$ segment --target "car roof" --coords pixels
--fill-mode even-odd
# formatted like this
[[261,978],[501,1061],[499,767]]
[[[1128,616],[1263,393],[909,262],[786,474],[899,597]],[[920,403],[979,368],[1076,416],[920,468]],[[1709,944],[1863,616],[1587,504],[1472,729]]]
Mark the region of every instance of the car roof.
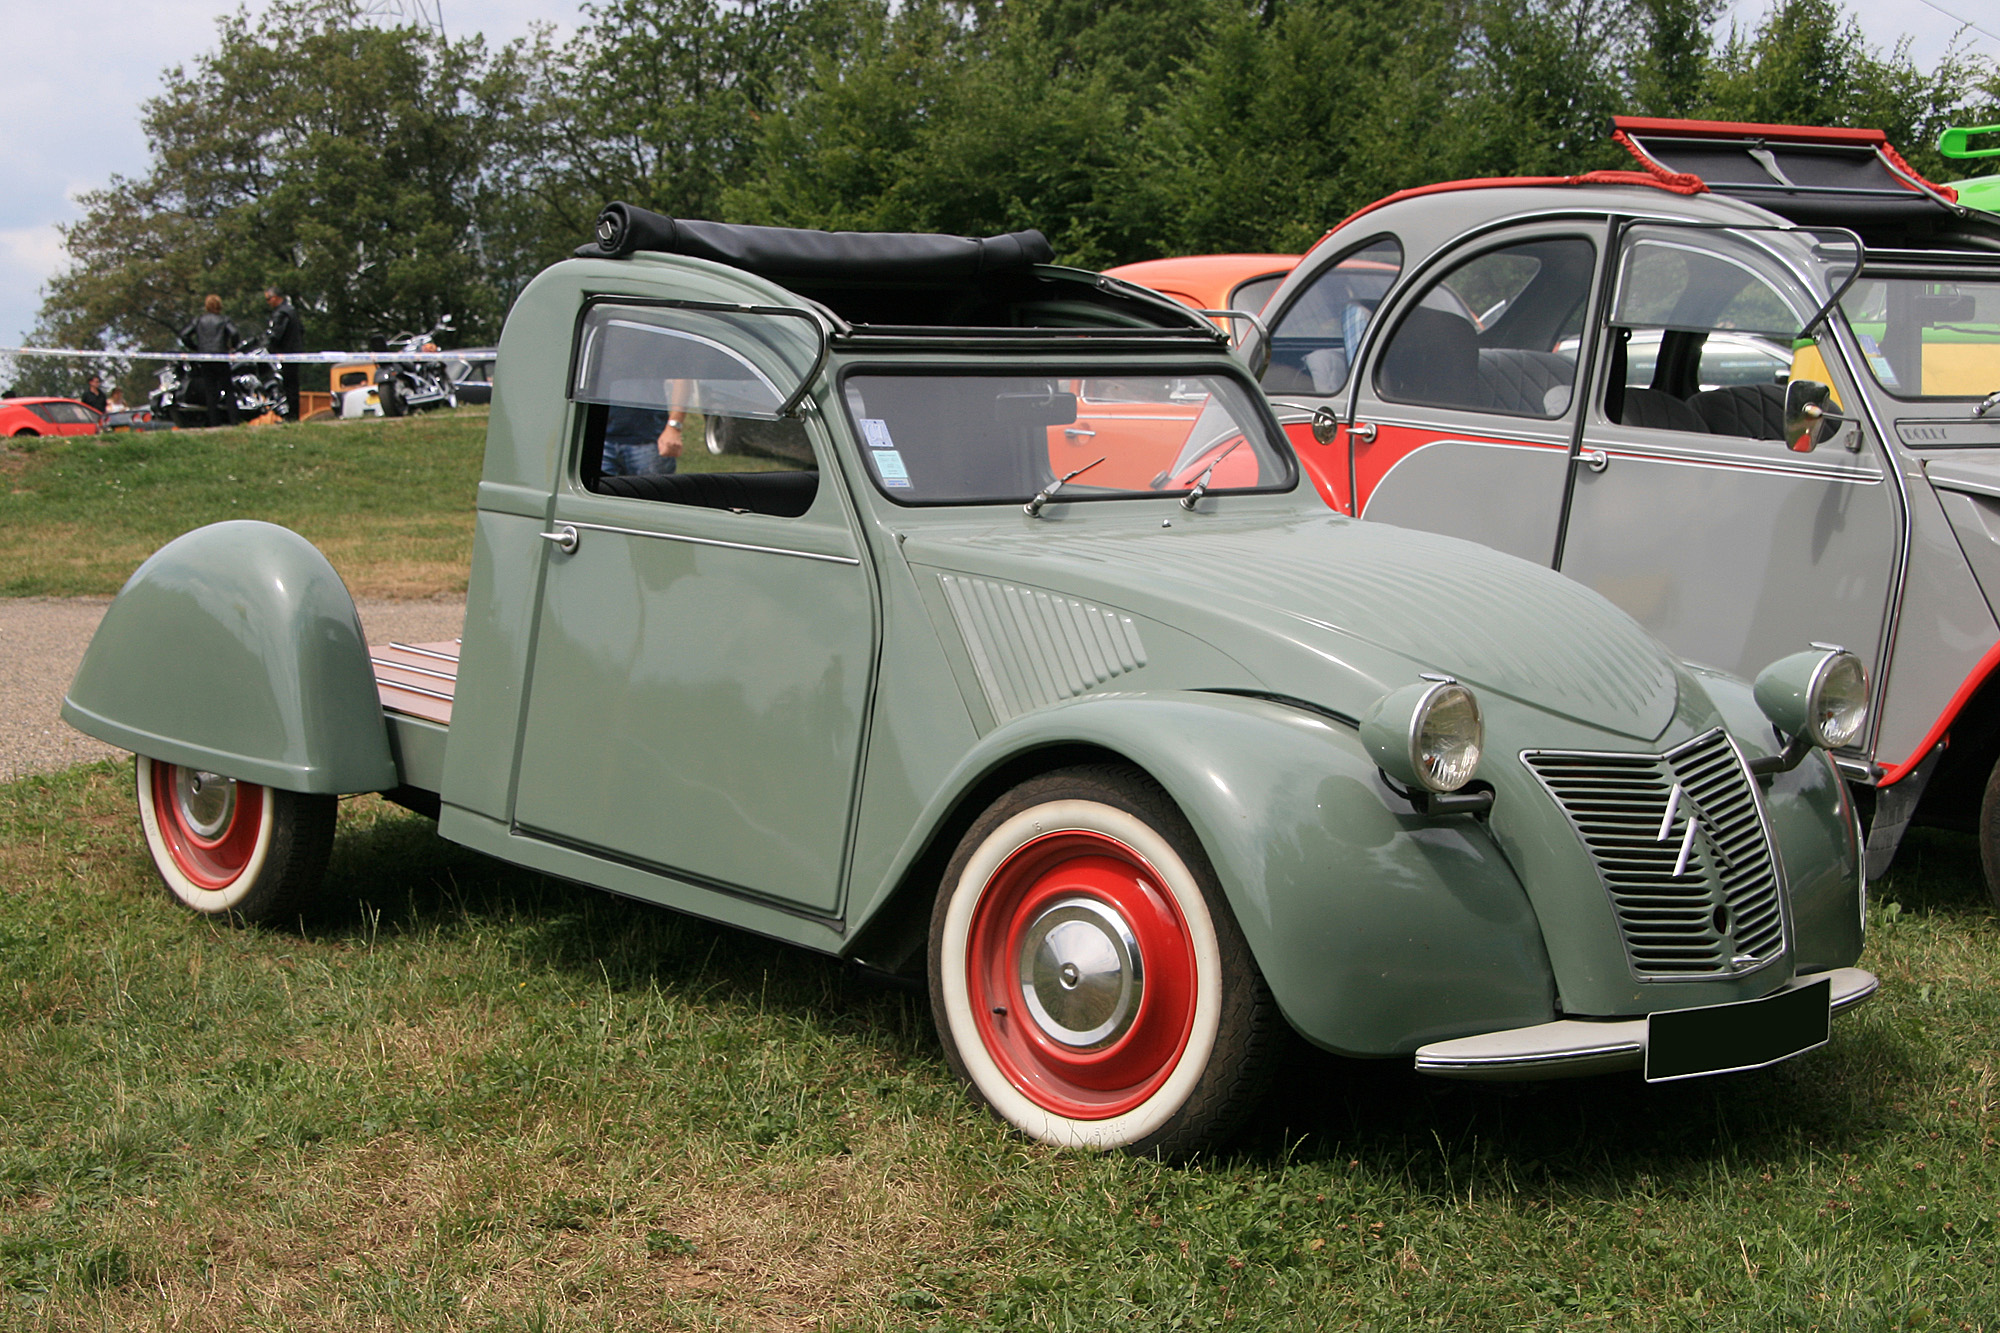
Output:
[[1254,253],[1231,253],[1170,257],[1129,263],[1104,270],[1104,274],[1156,290],[1184,291],[1202,301],[1225,300],[1238,285],[1256,278],[1289,272],[1304,257],[1299,254]]

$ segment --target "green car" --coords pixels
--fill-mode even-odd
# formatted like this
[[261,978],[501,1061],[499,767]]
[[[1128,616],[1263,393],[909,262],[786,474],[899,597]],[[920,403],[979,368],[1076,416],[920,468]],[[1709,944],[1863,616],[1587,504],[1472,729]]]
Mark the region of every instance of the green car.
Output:
[[[1827,752],[1858,733],[1867,695],[1859,663],[1837,647],[1802,644],[1752,684],[1676,660],[1621,611],[1555,572],[1458,540],[1338,516],[1307,485],[1271,410],[1211,322],[1171,301],[1102,275],[1054,266],[1038,232],[990,238],[815,233],[682,221],[612,205],[592,245],[535,278],[510,312],[500,348],[462,643],[367,645],[340,579],[305,540],[267,523],[222,523],[177,538],[139,568],[104,618],[63,706],[73,726],[133,753],[144,842],[170,892],[197,913],[283,923],[311,896],[327,856],[338,794],[371,791],[436,816],[440,835],[498,858],[928,982],[943,1051],[976,1096],[1024,1134],[1055,1144],[1184,1154],[1222,1140],[1262,1093],[1297,1035],[1329,1052],[1401,1059],[1445,1078],[1520,1080],[1637,1069],[1656,1081],[1765,1066],[1827,1042],[1831,1017],[1870,996],[1857,816]],[[754,429],[770,471],[671,473],[612,444],[746,436]]]

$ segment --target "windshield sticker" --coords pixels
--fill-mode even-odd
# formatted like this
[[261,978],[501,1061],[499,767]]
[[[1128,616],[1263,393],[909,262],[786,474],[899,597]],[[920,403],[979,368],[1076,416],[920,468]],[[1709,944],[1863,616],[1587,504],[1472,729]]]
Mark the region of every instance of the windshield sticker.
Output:
[[865,441],[870,448],[876,450],[894,450],[895,446],[890,434],[888,423],[884,419],[862,418],[860,422]]
[[907,488],[911,485],[905,465],[898,451],[888,448],[871,450],[871,456],[884,487]]
[[1857,331],[1857,337],[1868,363],[1879,381],[1886,387],[1892,389],[1898,387],[1898,379],[1892,367],[1874,337],[1867,333]]

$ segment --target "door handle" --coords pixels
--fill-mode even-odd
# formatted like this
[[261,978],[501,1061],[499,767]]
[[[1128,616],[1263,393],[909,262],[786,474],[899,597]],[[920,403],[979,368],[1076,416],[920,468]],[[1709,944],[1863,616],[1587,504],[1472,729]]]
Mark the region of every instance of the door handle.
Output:
[[1607,452],[1602,449],[1589,449],[1581,452],[1578,458],[1594,473],[1602,473],[1608,467],[1609,457]]
[[1073,441],[1091,438],[1098,434],[1094,430],[1084,426],[1070,426],[1065,428],[1064,435]]
[[561,553],[566,554],[572,553],[578,548],[580,537],[578,530],[572,525],[564,524],[554,531],[546,531],[539,534],[542,539],[552,542]]
[[1363,444],[1372,443],[1376,437],[1377,431],[1376,425],[1370,422],[1354,421],[1348,425],[1348,434],[1350,443],[1358,442]]

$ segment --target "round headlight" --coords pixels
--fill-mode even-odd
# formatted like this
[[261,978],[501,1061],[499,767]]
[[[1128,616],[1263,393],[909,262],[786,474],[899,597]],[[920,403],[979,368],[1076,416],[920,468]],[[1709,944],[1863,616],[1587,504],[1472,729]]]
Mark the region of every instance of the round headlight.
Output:
[[1857,743],[1866,724],[1869,693],[1865,670],[1857,656],[1843,649],[1818,646],[1811,650],[1787,656],[1761,671],[1755,683],[1755,699],[1780,732],[1789,737],[1800,737],[1822,748],[1836,749]]
[[1394,692],[1380,699],[1362,720],[1361,732],[1364,743],[1383,770],[1406,784],[1442,793],[1456,791],[1472,780],[1478,768],[1483,740],[1483,725],[1476,698],[1470,689],[1455,681],[1426,681]]
[[1868,704],[1868,687],[1863,666],[1854,654],[1844,651],[1829,652],[1815,675],[1809,694],[1808,730],[1814,741],[1825,749],[1837,749],[1853,744],[1860,736],[1866,721]]

